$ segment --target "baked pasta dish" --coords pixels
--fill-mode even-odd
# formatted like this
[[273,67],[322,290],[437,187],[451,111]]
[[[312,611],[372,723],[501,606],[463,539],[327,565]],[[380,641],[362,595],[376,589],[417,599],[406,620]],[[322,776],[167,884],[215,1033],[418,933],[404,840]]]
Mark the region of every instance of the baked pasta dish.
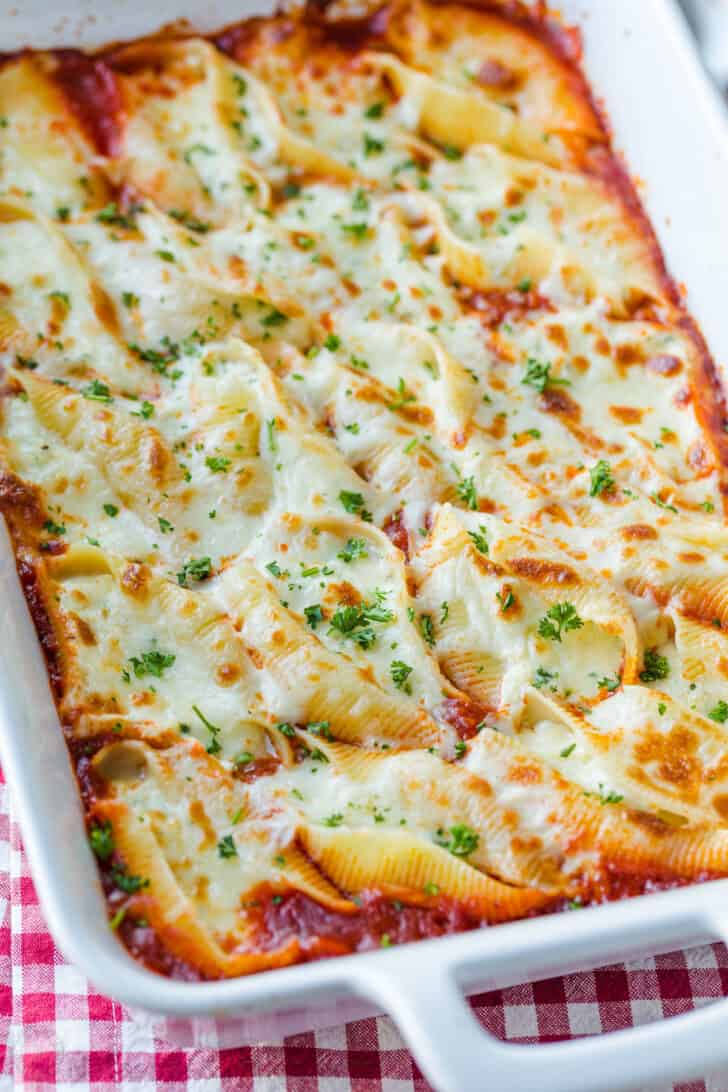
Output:
[[0,500],[77,776],[113,927],[131,952],[160,973],[212,979],[522,918],[728,874],[728,535],[725,504],[728,439],[721,386],[578,67],[579,39],[541,8],[394,0],[363,18],[317,6],[244,22],[207,39],[180,30],[89,55],[68,51],[9,55],[0,66]]

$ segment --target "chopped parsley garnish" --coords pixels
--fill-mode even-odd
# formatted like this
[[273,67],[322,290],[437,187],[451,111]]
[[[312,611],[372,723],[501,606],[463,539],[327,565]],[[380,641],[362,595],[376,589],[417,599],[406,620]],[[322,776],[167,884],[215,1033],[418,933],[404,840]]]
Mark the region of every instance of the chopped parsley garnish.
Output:
[[339,827],[343,822],[343,813],[334,813],[323,820],[324,825],[328,827]]
[[179,586],[187,587],[189,578],[198,581],[206,580],[211,575],[212,567],[211,557],[207,556],[199,558],[193,558],[184,564],[182,569],[176,575]]
[[162,534],[170,533],[174,531],[174,527],[168,520],[163,517],[158,517],[158,523],[159,529]]
[[347,563],[350,563],[358,559],[368,558],[368,554],[364,539],[358,538],[349,538],[346,544],[342,550],[338,552],[337,557]]
[[238,852],[234,842],[232,834],[227,834],[219,841],[217,847],[219,856],[224,859],[230,858],[238,856]]
[[[623,795],[611,790],[605,792],[603,785],[599,782],[599,801],[602,806],[617,804],[623,801]],[[585,795],[589,796],[594,794],[586,793]]]
[[206,466],[214,473],[220,473],[227,472],[231,465],[231,458],[224,456],[208,456],[205,460]]
[[619,675],[613,677],[605,676],[598,678],[597,683],[597,687],[600,689],[605,689],[610,692],[614,691],[621,685],[621,679]]
[[87,399],[110,404],[113,400],[108,386],[97,379],[94,379],[85,387],[80,390],[81,395]]
[[340,346],[341,342],[339,337],[333,333],[329,333],[324,342],[324,348],[330,351],[336,351]]
[[341,230],[345,232],[358,240],[363,239],[368,230],[368,226],[366,222],[353,222],[351,223],[341,225]]
[[662,508],[675,514],[677,514],[678,510],[674,505],[670,504],[659,497],[659,495],[655,493],[650,496],[650,498],[657,506]]
[[506,613],[515,603],[515,598],[511,590],[509,589],[504,592],[506,593],[496,592],[496,598],[500,606],[501,613]]
[[111,503],[106,503],[102,506],[104,511],[111,519],[117,516],[120,509],[115,505]]
[[461,758],[467,751],[467,746],[466,742],[462,740],[458,740],[455,744],[454,750],[456,758]]
[[576,747],[576,743],[574,742],[569,745],[561,750],[559,753],[561,758],[567,758],[572,754]]
[[372,104],[365,110],[364,115],[366,119],[378,119],[382,117],[385,106],[385,102],[379,101]]
[[287,738],[295,738],[296,733],[294,726],[287,722],[283,722],[276,725],[277,729]]
[[484,525],[480,525],[477,532],[469,531],[468,535],[478,552],[484,555],[488,555],[489,551],[489,548],[487,536],[487,529]]
[[457,485],[456,489],[459,499],[471,510],[476,511],[478,507],[477,495],[473,475],[460,480]]
[[466,824],[457,824],[449,828],[449,835],[441,828],[437,831],[435,839],[436,843],[446,849],[454,855],[463,858],[468,856],[477,849],[479,842],[479,835]]
[[709,718],[718,723],[723,724],[728,720],[728,703],[724,700],[720,699],[708,715]]
[[122,301],[124,306],[129,309],[138,306],[141,298],[131,291],[124,291],[122,294]]
[[282,570],[279,564],[275,559],[264,566],[275,578],[284,578],[289,575],[288,570]]
[[69,206],[58,206],[55,211],[56,217],[60,222],[66,222],[70,219],[71,210]]
[[282,188],[282,194],[285,199],[292,199],[300,196],[301,190],[301,186],[295,182],[287,181]]
[[355,193],[352,203],[352,207],[354,211],[367,211],[370,206],[369,198],[364,190],[360,188]]
[[126,214],[120,212],[117,202],[111,202],[96,214],[95,219],[99,222],[132,230],[136,227],[135,215],[139,212],[144,211],[143,206],[136,204],[132,205]]
[[195,143],[186,150],[183,157],[185,161],[188,165],[191,165],[191,157],[197,153],[211,156],[216,154],[215,150],[207,145],[202,143]]
[[388,403],[387,408],[393,411],[397,411],[406,405],[416,400],[415,396],[407,391],[404,379],[400,376],[397,386],[397,393],[398,397],[392,402]]
[[462,159],[463,155],[462,150],[455,146],[451,145],[442,145],[442,152],[446,159],[454,161]]
[[539,620],[538,632],[540,636],[560,643],[564,633],[582,628],[584,623],[578,614],[573,604],[565,602],[555,604],[549,609],[544,617]]
[[426,613],[419,616],[419,627],[421,635],[424,641],[431,647],[435,645],[434,625],[431,615]]
[[176,658],[175,654],[162,652],[156,649],[142,653],[140,657],[133,656],[129,658],[135,676],[139,678],[149,675],[158,678],[162,678],[165,671],[174,665]]
[[411,694],[412,690],[409,678],[412,673],[413,668],[400,660],[394,660],[390,665],[390,674],[393,682],[397,689],[401,690],[407,694]]
[[334,738],[328,721],[322,721],[318,722],[308,722],[307,727],[308,731],[328,741],[333,742]]
[[344,490],[339,492],[339,499],[344,508],[348,513],[358,515],[364,522],[372,522],[372,514],[365,508],[365,499],[361,493]]
[[58,536],[62,535],[66,533],[66,526],[63,524],[59,524],[50,519],[46,519],[43,524],[43,529],[50,534]]
[[368,157],[382,153],[385,147],[384,142],[375,138],[370,134],[365,132],[363,136],[363,149],[365,157]]
[[276,308],[272,308],[270,312],[260,321],[262,325],[267,328],[275,327],[284,324],[288,321],[288,316],[283,313]]
[[192,710],[201,721],[210,734],[211,738],[209,745],[206,749],[209,754],[213,755],[221,752],[221,746],[217,738],[220,732],[220,728],[209,721],[202,712],[197,705],[193,705]]
[[324,618],[323,612],[320,604],[315,604],[304,607],[304,612],[307,622],[312,629],[315,630],[318,624],[322,622]]
[[642,682],[647,683],[666,679],[669,675],[670,668],[668,658],[659,654],[656,648],[653,647],[645,650],[644,656],[643,667],[639,677]]
[[154,412],[154,405],[150,402],[146,400],[143,400],[138,411],[133,411],[132,415],[140,417],[147,420],[153,416]]
[[19,368],[32,371],[36,370],[38,366],[38,362],[28,357],[24,357],[20,354],[16,354],[16,363]]
[[538,690],[548,686],[555,690],[555,688],[550,685],[555,682],[559,673],[551,671],[539,665],[536,671],[533,684]]
[[597,496],[604,492],[611,491],[615,484],[609,464],[606,460],[599,460],[590,470],[590,496]]
[[207,233],[212,226],[209,222],[201,221],[188,211],[184,210],[173,209],[169,211],[168,215],[184,225],[187,229],[200,234]]
[[331,618],[329,633],[336,632],[341,636],[352,640],[363,649],[367,649],[373,646],[376,640],[376,633],[372,627],[372,623],[386,624],[394,620],[395,616],[394,612],[382,606],[381,602],[369,602],[363,601],[360,605],[345,604],[339,606]]
[[116,887],[128,894],[134,894],[149,886],[151,880],[135,875],[128,874],[123,867],[116,867],[111,869],[111,877]]
[[109,859],[114,850],[114,845],[112,827],[110,822],[106,821],[101,824],[94,824],[89,831],[89,843],[94,853],[101,861],[105,861]]
[[543,363],[534,358],[528,357],[526,371],[521,380],[521,383],[532,387],[541,393],[549,387],[557,385],[569,386],[571,382],[565,379],[555,378],[550,375],[551,365]]

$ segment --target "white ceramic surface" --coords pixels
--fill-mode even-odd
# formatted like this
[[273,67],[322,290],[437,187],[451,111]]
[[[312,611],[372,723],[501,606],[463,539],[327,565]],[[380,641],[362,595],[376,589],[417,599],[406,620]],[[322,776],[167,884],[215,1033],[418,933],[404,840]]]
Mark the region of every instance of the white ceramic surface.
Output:
[[[157,1014],[159,1034],[180,1043],[233,1045],[283,1035],[384,1010],[393,1016],[437,1092],[537,1092],[617,1092],[660,1080],[685,1078],[728,1065],[728,999],[688,1015],[610,1035],[545,1046],[509,1046],[483,1033],[472,1016],[463,994],[720,938],[728,940],[728,880],[563,915],[536,919],[390,950],[301,966],[226,982],[189,984],[162,979],[134,963],[109,929],[95,865],[84,835],[81,808],[37,642],[20,589],[7,536],[0,519],[0,752],[46,919],[61,950],[101,990],[137,1010]],[[722,110],[703,76],[684,26],[668,0],[561,0],[563,16],[583,28],[586,70],[598,95],[602,97],[631,171],[644,181],[642,193],[674,276],[688,288],[688,301],[724,374],[728,361],[728,132]],[[27,45],[94,45],[151,31],[182,14],[203,30],[267,9],[265,0],[160,0],[152,8],[131,0],[68,0],[60,17],[45,0],[0,0],[0,51]]]

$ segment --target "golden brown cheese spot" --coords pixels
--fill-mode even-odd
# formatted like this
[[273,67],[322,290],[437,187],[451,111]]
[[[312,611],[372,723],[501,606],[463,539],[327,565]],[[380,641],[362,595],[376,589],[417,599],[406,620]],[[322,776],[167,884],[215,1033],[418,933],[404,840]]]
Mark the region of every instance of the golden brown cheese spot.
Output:
[[201,829],[204,838],[198,847],[198,851],[209,849],[217,844],[217,838],[215,830],[209,818],[201,801],[197,800],[190,801],[189,810],[190,819]]
[[527,785],[541,784],[543,777],[541,768],[537,765],[524,758],[515,762],[511,767],[506,778],[512,782]]
[[714,467],[713,459],[705,443],[700,440],[696,440],[689,448],[687,452],[687,461],[701,477],[711,473]]
[[649,525],[643,524],[631,524],[620,529],[620,533],[623,538],[628,540],[632,539],[637,540],[655,540],[659,537],[656,529]]
[[161,438],[157,435],[153,435],[150,440],[148,447],[148,464],[150,473],[154,481],[160,486],[163,482],[166,471],[170,461],[170,455]]
[[637,826],[658,837],[663,837],[668,836],[671,832],[671,825],[666,822],[658,816],[648,812],[629,809],[628,814],[630,821]]
[[576,421],[580,420],[581,410],[579,405],[569,393],[560,388],[546,388],[540,396],[538,404],[540,409],[545,412],[566,417]]
[[486,58],[480,65],[474,76],[475,82],[486,88],[500,90],[514,90],[518,85],[520,81],[519,75],[501,61],[495,58]]
[[646,730],[642,738],[634,747],[635,758],[643,766],[652,763],[657,763],[659,777],[680,789],[685,793],[696,790],[701,778],[701,764],[696,755],[700,742],[696,733],[681,725],[675,725],[667,734]]
[[123,590],[128,594],[142,601],[148,597],[149,591],[149,585],[152,575],[150,569],[142,563],[131,562],[123,570],[120,583]]
[[556,585],[574,586],[580,583],[578,574],[568,566],[534,557],[512,559],[509,563],[509,568],[518,575],[535,582],[547,585]]
[[555,344],[565,351],[568,351],[568,338],[564,327],[560,324],[550,324],[546,329],[546,336]]
[[325,598],[327,602],[334,602],[341,605],[354,606],[359,604],[362,600],[361,594],[356,587],[347,581],[343,581],[338,583],[331,583],[327,589]]
[[640,346],[627,343],[617,347],[615,351],[616,360],[618,365],[627,366],[639,363],[644,359],[644,352]]
[[617,406],[613,405],[609,407],[611,415],[624,424],[640,424],[644,415],[645,411],[637,408],[625,406]]
[[79,638],[84,645],[91,646],[96,644],[96,638],[92,628],[88,622],[80,616],[74,612],[69,612],[69,617],[73,623]]
[[677,555],[679,560],[687,564],[699,564],[705,561],[704,555],[694,552],[682,552]]
[[216,678],[219,684],[224,687],[230,686],[237,682],[241,675],[241,670],[239,665],[234,663],[226,663],[220,665],[216,671]]
[[728,821],[728,794],[717,794],[714,798],[713,796],[712,804],[715,810],[716,810],[723,820]]
[[92,305],[97,316],[102,325],[110,332],[116,336],[121,336],[121,330],[116,310],[114,305],[111,299],[104,289],[97,283],[92,280],[91,289]]
[[651,373],[664,376],[670,376],[677,375],[682,369],[682,363],[678,358],[673,355],[667,354],[659,354],[648,359],[645,364],[646,369]]

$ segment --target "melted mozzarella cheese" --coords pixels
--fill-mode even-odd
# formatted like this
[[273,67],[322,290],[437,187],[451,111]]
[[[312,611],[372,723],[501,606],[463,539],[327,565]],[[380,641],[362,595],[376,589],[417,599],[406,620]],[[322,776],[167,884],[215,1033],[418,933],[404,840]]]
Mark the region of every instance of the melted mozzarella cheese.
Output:
[[[149,881],[152,921],[171,950],[213,974],[239,973],[257,942],[249,902],[257,890],[298,890],[343,913],[367,887],[481,900],[485,920],[527,912],[537,903],[509,904],[501,884],[544,900],[601,892],[605,864],[685,878],[725,868],[724,724],[728,722],[728,539],[723,528],[721,446],[700,388],[702,354],[665,282],[648,229],[593,169],[606,138],[564,61],[504,20],[458,8],[452,27],[434,7],[403,4],[375,51],[350,55],[297,18],[257,22],[230,57],[198,38],[130,44],[108,60],[126,106],[115,160],[95,153],[41,56],[6,63],[0,81],[0,353],[6,375],[0,424],[0,504],[23,556],[32,558],[60,649],[65,729],[94,748],[99,794],[93,821],[111,823],[119,868]],[[355,860],[363,831],[378,850]]]

